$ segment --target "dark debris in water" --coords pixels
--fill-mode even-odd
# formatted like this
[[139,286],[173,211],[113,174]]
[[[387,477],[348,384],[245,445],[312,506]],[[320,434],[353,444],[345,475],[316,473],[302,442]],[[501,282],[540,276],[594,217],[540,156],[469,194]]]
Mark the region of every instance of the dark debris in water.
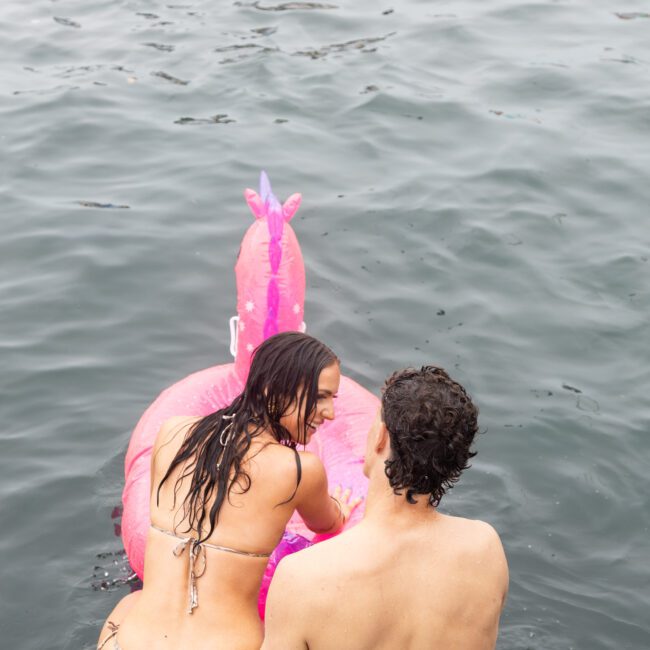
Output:
[[229,118],[227,114],[218,114],[208,118],[200,118],[184,117],[180,118],[174,122],[175,124],[186,125],[209,124],[222,124],[235,123],[234,119]]
[[236,51],[243,50],[261,50],[266,52],[269,51],[277,51],[277,48],[269,48],[253,43],[248,43],[246,44],[236,44],[215,48],[214,52],[219,52],[219,53]]
[[542,124],[541,120],[535,117],[530,117],[526,115],[519,113],[515,114],[507,113],[501,110],[490,109],[489,113],[493,114],[499,117],[503,117],[507,119],[514,120],[522,119],[534,122],[537,124]]
[[64,26],[76,28],[81,28],[81,24],[72,20],[61,17],[53,17],[53,20],[59,24],[60,24]]
[[376,48],[370,48],[367,46],[381,42],[393,36],[395,32],[384,35],[386,36],[356,39],[342,43],[337,43],[325,46],[314,50],[298,51],[294,52],[293,56],[306,56],[313,59],[320,59],[332,53],[340,53],[353,50],[365,53],[370,53],[376,51]]
[[[356,51],[360,53],[371,53],[376,52],[376,47],[368,47],[385,40],[394,35],[395,31],[384,36],[358,39],[342,43],[336,43],[309,50],[300,50],[292,52],[287,52],[277,47],[267,47],[253,43],[225,45],[215,48],[214,52],[223,53],[237,53],[236,56],[221,60],[219,64],[231,64],[260,54],[281,53],[293,56],[301,56],[308,57],[314,60],[321,59],[331,54],[337,54]],[[375,86],[368,86],[365,92],[376,92],[379,88]],[[252,38],[247,36],[242,39]]]
[[277,31],[277,27],[263,27],[259,28],[254,28],[250,30],[252,32],[259,35],[264,36],[268,36],[273,34]]
[[147,47],[151,47],[160,51],[168,52],[172,52],[175,49],[173,45],[159,44],[160,43],[150,42],[141,44]]
[[72,91],[79,90],[81,86],[59,85],[54,87],[43,89],[39,89],[19,91],[13,91],[12,95],[23,95],[28,94],[43,95],[54,94],[59,92],[68,91]]
[[631,20],[639,18],[650,18],[650,13],[636,12],[630,12],[618,13],[618,12],[614,14],[619,18],[623,20]]
[[130,206],[122,204],[104,203],[97,202],[91,201],[84,201],[80,200],[75,202],[83,207],[91,208],[110,209],[130,209]]
[[181,85],[185,86],[189,84],[189,82],[180,79],[168,74],[163,71],[155,71],[150,73],[153,76],[158,77],[176,85]]
[[369,85],[365,87],[365,89],[359,94],[366,94],[379,91],[379,87],[375,85]]
[[128,558],[124,550],[100,553],[96,557],[97,562],[93,569],[91,584],[92,591],[112,591],[128,585],[132,591],[142,588],[142,583],[137,575],[132,569],[128,561]]
[[621,63],[626,64],[639,64],[641,61],[632,56],[623,54],[621,57],[604,57],[600,59],[603,61],[608,61]]
[[142,12],[136,12],[136,15],[152,20],[154,19],[158,19],[160,17],[157,15],[152,13]]
[[572,386],[565,383],[563,383],[562,386],[564,389],[578,394],[582,393],[582,390]]
[[250,6],[261,11],[281,11],[304,10],[331,10],[340,8],[337,5],[313,2],[288,2],[275,5],[263,5],[257,1],[247,5],[241,2],[235,2],[235,6]]
[[237,53],[236,57],[226,58],[218,62],[221,64],[227,64],[234,63],[259,54],[266,54],[280,51],[279,48],[271,48],[252,43],[247,43],[245,44],[236,44],[219,47],[214,50],[215,52],[222,53]]

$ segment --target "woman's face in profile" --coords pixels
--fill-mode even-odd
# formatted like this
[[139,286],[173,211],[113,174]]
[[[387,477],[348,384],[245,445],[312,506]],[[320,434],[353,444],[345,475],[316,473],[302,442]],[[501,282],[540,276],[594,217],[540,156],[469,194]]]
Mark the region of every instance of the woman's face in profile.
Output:
[[[320,425],[326,420],[333,420],[335,416],[334,402],[339,388],[340,380],[340,368],[338,363],[334,362],[322,370],[318,379],[318,396],[316,406],[311,416],[306,416],[304,412],[298,413],[295,400],[287,413],[280,418],[280,422],[289,432],[293,441],[299,444],[308,444]],[[299,431],[299,420],[306,424],[306,432]],[[303,435],[306,439],[303,442]],[[303,412],[305,407],[303,404]]]

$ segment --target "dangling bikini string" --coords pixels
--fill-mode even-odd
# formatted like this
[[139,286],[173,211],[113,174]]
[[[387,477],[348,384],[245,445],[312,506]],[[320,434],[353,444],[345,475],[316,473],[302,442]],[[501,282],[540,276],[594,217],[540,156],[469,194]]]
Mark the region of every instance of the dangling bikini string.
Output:
[[[188,569],[189,587],[189,602],[188,613],[192,614],[194,608],[198,606],[198,594],[196,584],[197,579],[204,575],[206,568],[206,559],[205,548],[209,548],[242,556],[257,558],[266,558],[270,557],[270,553],[255,553],[218,545],[201,542],[196,538],[190,536],[186,537],[181,537],[167,530],[151,524],[151,527],[160,532],[180,540],[172,552],[175,557],[181,557],[186,549],[189,549],[189,565]],[[200,560],[199,568],[197,571],[197,561]]]

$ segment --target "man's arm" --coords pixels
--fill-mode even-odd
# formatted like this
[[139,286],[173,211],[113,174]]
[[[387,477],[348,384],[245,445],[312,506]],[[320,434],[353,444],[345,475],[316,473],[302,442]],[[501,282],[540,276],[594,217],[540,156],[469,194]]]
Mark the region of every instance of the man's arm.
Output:
[[262,650],[308,650],[304,626],[309,620],[308,590],[301,590],[300,572],[296,569],[296,558],[288,556],[281,561],[273,577],[266,602],[265,635]]

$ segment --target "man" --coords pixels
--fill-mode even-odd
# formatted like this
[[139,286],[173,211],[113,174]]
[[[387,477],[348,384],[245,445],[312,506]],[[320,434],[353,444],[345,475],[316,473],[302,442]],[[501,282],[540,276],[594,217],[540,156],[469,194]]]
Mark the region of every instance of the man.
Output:
[[344,534],[285,558],[279,566],[268,596],[264,650],[414,650],[437,648],[444,650],[483,650],[495,647],[500,614],[507,594],[508,580],[507,562],[498,534],[486,523],[441,514],[435,509],[444,494],[459,478],[474,453],[469,450],[477,430],[477,410],[465,390],[442,369],[430,366],[418,370],[406,369],[393,374],[385,383],[381,409],[368,435],[364,472],[370,479],[364,521]]

